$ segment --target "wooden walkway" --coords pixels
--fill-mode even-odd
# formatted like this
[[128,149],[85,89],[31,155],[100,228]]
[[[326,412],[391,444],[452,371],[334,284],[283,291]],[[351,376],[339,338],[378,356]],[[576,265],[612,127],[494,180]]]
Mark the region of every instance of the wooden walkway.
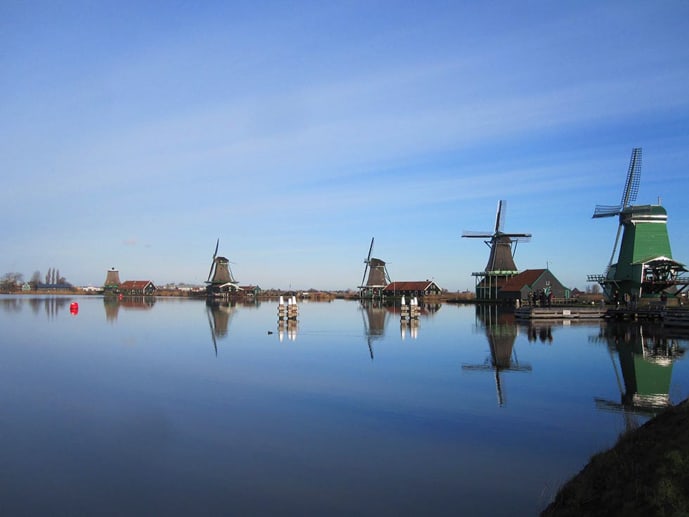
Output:
[[604,317],[606,313],[606,308],[598,306],[562,306],[540,307],[526,306],[514,310],[515,318],[520,319],[547,319],[551,320],[570,319],[600,319]]
[[682,308],[669,308],[659,304],[636,308],[612,308],[607,311],[605,317],[609,319],[649,321],[657,321],[662,323],[665,327],[675,327],[689,329],[689,310]]
[[689,330],[689,310],[685,309],[676,309],[672,310],[667,310],[665,315],[663,319],[663,322],[666,327],[674,327]]

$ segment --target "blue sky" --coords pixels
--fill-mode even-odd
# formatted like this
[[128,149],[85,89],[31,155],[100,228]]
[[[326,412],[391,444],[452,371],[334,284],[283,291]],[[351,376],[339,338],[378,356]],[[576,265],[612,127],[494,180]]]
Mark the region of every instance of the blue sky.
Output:
[[203,283],[217,238],[240,283],[270,288],[348,289],[359,285],[370,240],[375,236],[374,256],[386,260],[392,280],[432,279],[448,290],[474,289],[473,272],[485,268],[489,250],[480,240],[460,238],[462,231],[492,229],[498,200],[507,199],[506,231],[533,233],[532,241],[518,247],[515,259],[519,269],[549,267],[568,287],[586,288],[586,274],[604,271],[617,227],[614,219],[591,220],[594,205],[619,203],[632,147],[644,148],[639,203],[664,203],[674,258],[689,264],[689,211],[686,204],[689,180],[689,2],[551,2],[51,2],[0,2],[0,149],[2,180],[0,273],[19,271],[28,280],[34,272],[57,268],[72,284],[101,286],[110,267],[119,268],[121,279]]

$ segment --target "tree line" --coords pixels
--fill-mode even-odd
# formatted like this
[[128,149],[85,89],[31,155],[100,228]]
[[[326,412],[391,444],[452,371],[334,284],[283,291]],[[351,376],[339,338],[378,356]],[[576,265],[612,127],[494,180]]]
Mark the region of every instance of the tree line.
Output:
[[[53,268],[49,268],[44,277],[38,270],[33,273],[30,280],[26,283],[33,289],[40,287],[72,287],[65,277],[61,276],[59,269]],[[21,289],[24,282],[24,274],[17,272],[7,272],[0,279],[0,289],[4,292],[13,292]]]

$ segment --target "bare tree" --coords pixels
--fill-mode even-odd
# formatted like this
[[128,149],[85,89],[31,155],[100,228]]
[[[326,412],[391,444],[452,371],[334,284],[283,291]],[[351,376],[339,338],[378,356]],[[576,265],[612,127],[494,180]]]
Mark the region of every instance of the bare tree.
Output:
[[36,270],[33,274],[29,283],[33,286],[32,287],[36,288],[37,286],[41,281],[41,275],[40,271]]

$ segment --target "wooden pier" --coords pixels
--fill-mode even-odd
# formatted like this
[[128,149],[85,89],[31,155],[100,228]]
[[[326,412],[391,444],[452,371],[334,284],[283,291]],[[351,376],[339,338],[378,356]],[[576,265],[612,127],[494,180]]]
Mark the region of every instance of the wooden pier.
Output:
[[659,304],[655,304],[647,306],[635,308],[612,308],[607,311],[606,318],[610,319],[625,320],[654,321],[662,322],[665,327],[676,327],[689,329],[689,310],[682,308],[669,308]]
[[663,318],[663,322],[664,326],[676,328],[684,330],[689,331],[689,310],[685,309],[671,309],[666,311]]
[[556,306],[546,307],[526,306],[515,309],[514,314],[516,319],[563,320],[569,320],[574,319],[581,320],[585,319],[587,320],[600,319],[604,317],[606,313],[606,308],[598,306]]

